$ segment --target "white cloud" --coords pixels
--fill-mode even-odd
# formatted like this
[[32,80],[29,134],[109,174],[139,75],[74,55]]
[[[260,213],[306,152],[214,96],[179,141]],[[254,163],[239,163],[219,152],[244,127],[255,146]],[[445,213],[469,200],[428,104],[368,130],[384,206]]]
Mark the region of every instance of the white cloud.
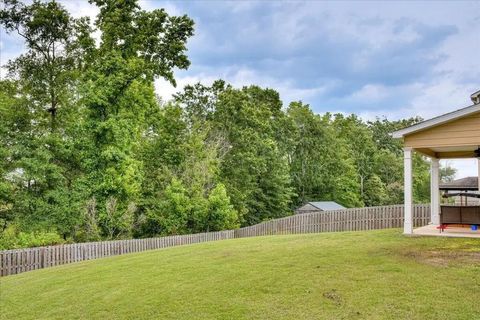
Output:
[[[470,94],[476,90],[475,83],[457,83],[446,76],[445,78],[433,79],[428,83],[414,83],[410,85],[397,87],[381,87],[383,94],[382,98],[385,104],[384,108],[369,110],[363,110],[357,113],[363,118],[369,120],[377,117],[386,117],[390,119],[400,119],[418,116],[427,119],[449,112],[471,105]],[[369,99],[367,94],[361,94],[364,90],[352,95],[358,98],[357,103],[363,105],[369,101],[375,102],[375,99]],[[401,108],[391,108],[388,104],[396,99],[400,99],[405,96],[409,96],[408,100]]]
[[457,83],[451,79],[446,78],[444,79],[438,79],[438,80],[423,86],[419,93],[411,100],[410,109],[425,118],[430,118],[448,112],[471,105],[470,94],[474,92],[476,87],[474,83]]
[[239,87],[251,85],[253,84],[274,89],[279,92],[284,103],[287,104],[292,101],[304,100],[305,101],[314,96],[322,93],[326,91],[328,87],[300,88],[296,87],[289,79],[283,80],[274,78],[267,75],[263,75],[254,70],[246,68],[241,68],[231,73],[226,75],[226,80],[233,84],[234,86]]
[[[407,86],[408,90],[403,92],[408,100],[402,107],[393,109],[388,106],[388,97],[395,99],[402,90],[395,86],[381,86],[382,98],[387,97],[385,108],[370,110],[364,104],[360,104],[364,110],[357,110],[362,116],[370,119],[381,115],[396,119],[419,115],[424,118],[430,118],[471,104],[469,95],[480,88],[480,68],[478,68],[478,54],[480,50],[480,1],[458,3],[438,2],[426,2],[408,3],[392,2],[387,4],[376,2],[372,5],[356,3],[349,3],[351,10],[365,13],[364,18],[379,18],[389,21],[386,25],[388,30],[381,26],[372,31],[367,28],[357,28],[353,33],[360,39],[370,39],[380,44],[390,41],[398,41],[401,37],[405,42],[420,40],[414,30],[406,29],[392,37],[391,28],[391,22],[406,16],[411,20],[421,22],[428,26],[443,25],[451,25],[456,27],[458,31],[447,38],[435,51],[429,54],[442,57],[434,68],[434,73]],[[377,92],[367,85],[360,91],[353,94],[363,102],[369,98],[368,92]],[[342,15],[346,9],[339,6],[332,6],[333,10]],[[382,45],[373,45],[375,49],[382,49]],[[411,68],[418,67],[412,64]],[[386,75],[390,70],[385,70]]]
[[171,99],[173,95],[178,92],[183,90],[186,85],[192,85],[196,83],[200,82],[205,85],[211,85],[217,78],[209,76],[203,74],[199,74],[194,76],[176,77],[177,86],[175,87],[169,82],[162,78],[155,80],[155,88],[156,92],[162,99],[166,101]]
[[87,16],[88,17],[93,21],[98,13],[99,13],[99,9],[94,5],[90,4],[88,1],[78,0],[60,0],[59,2],[67,9],[74,18],[78,18]]
[[176,16],[185,14],[183,13],[185,12],[181,12],[175,4],[171,2],[162,2],[155,0],[140,0],[139,3],[140,7],[144,10],[150,11],[151,10],[162,8],[170,15],[176,15]]
[[351,96],[354,102],[355,101],[361,99],[359,100],[366,101],[377,101],[385,99],[387,96],[387,91],[385,87],[386,86],[380,85],[368,84],[364,86],[358,91],[354,92]]
[[193,76],[186,76],[176,75],[177,87],[173,87],[169,82],[163,79],[157,79],[155,82],[156,93],[165,100],[171,99],[173,94],[183,89],[188,84],[193,84],[200,82],[205,85],[210,85],[216,80],[221,79],[226,81],[235,87],[239,88],[253,84],[274,89],[280,93],[282,101],[287,105],[291,102],[300,100],[304,101],[317,95],[327,91],[329,87],[302,88],[298,88],[288,81],[283,81],[264,75],[259,75],[256,71],[246,68],[236,67],[221,69],[211,73],[199,73]]

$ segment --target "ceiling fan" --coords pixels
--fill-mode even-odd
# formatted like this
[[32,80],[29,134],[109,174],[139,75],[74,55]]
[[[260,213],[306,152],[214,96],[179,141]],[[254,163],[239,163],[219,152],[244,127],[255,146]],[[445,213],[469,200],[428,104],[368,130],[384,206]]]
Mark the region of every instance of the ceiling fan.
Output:
[[477,158],[480,158],[480,146],[478,149],[474,150],[474,153]]

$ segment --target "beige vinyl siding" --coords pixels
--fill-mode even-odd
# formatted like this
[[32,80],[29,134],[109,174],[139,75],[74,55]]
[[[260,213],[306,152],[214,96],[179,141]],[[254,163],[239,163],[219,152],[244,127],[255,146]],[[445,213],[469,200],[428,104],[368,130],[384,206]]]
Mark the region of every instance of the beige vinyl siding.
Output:
[[449,146],[459,146],[480,145],[480,113],[476,113],[471,115],[422,131],[405,136],[405,146],[415,148],[429,148]]

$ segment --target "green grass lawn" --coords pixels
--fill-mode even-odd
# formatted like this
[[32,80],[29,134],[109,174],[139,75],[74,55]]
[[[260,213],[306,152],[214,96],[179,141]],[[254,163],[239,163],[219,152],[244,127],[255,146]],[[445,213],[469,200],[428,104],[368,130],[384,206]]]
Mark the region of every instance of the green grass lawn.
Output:
[[228,240],[152,251],[83,262],[0,278],[0,318],[5,319],[470,319],[480,319],[480,239],[405,237],[397,230],[278,236]]

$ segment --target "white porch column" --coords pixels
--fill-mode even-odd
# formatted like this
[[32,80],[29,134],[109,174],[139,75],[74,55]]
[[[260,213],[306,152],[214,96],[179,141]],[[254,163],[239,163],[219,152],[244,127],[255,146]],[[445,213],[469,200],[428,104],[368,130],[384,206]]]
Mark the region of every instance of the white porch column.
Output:
[[404,234],[413,234],[413,203],[412,170],[412,155],[413,151],[412,148],[404,148]]
[[477,158],[478,168],[478,190],[480,193],[480,158]]
[[435,158],[431,158],[431,216],[431,223],[434,225],[440,225],[440,201],[439,182],[440,178],[439,171],[440,164],[439,163],[439,159]]

